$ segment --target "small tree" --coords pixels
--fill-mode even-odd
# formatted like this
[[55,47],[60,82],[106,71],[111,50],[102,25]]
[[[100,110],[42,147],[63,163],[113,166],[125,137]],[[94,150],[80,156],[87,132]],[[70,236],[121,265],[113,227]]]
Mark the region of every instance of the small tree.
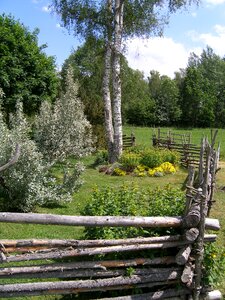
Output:
[[76,165],[71,176],[66,176],[61,184],[56,184],[55,179],[48,172],[48,167],[43,159],[42,155],[38,150],[35,142],[29,138],[30,128],[23,114],[23,107],[21,102],[17,102],[17,110],[15,114],[10,116],[10,130],[4,121],[2,111],[0,111],[0,130],[1,134],[0,153],[0,167],[6,164],[12,156],[15,151],[17,145],[19,145],[20,153],[16,163],[1,171],[0,176],[0,206],[2,210],[11,211],[20,211],[27,212],[33,210],[36,205],[43,205],[55,203],[59,203],[72,200],[72,195],[76,189],[80,186],[81,182],[79,177],[83,169],[81,165]]
[[93,149],[92,145],[93,141],[91,127],[84,114],[84,107],[81,101],[78,97],[78,84],[73,79],[73,72],[70,66],[67,71],[65,92],[57,99],[55,105],[52,107],[48,102],[44,102],[41,107],[40,112],[36,119],[35,133],[35,137],[39,150],[47,161],[51,164],[58,160],[62,160],[71,155],[79,157],[89,154]]

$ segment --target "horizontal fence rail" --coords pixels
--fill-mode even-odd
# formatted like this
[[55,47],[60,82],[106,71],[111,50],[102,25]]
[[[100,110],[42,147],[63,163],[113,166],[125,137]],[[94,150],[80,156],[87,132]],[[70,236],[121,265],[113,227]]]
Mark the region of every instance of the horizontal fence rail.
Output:
[[[160,228],[170,227],[174,228],[179,227],[182,225],[183,220],[181,216],[173,217],[149,217],[109,216],[73,216],[65,215],[43,214],[36,214],[34,213],[30,214],[26,213],[12,213],[4,212],[0,214],[0,222],[17,223],[41,224],[52,225],[58,225],[81,226],[100,226],[119,227],[121,226],[126,227],[130,226],[137,227]],[[219,221],[217,219],[207,218],[206,221],[206,225],[207,229],[218,230],[220,229]]]

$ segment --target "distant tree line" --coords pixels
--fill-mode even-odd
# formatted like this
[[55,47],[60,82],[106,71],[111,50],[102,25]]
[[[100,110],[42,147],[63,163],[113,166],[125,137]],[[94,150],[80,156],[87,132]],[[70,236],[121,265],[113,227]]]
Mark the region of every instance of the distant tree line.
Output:
[[[1,15],[0,20],[0,86],[4,94],[2,102],[2,107],[6,116],[15,111],[17,99],[23,102],[24,112],[31,117],[38,113],[42,102],[54,103],[61,92],[66,92],[66,76],[69,65],[72,66],[73,74],[79,85],[78,94],[84,105],[84,111],[89,121],[94,127],[94,131],[103,126],[104,122],[104,105],[102,99],[102,79],[104,68],[104,42],[90,35],[83,45],[79,47],[65,60],[61,72],[57,72],[54,58],[47,56],[43,50],[47,45],[38,46],[38,29],[31,33],[25,26],[11,16]],[[211,48],[207,47],[199,56],[194,53],[190,55],[187,67],[175,73],[174,80],[150,68],[149,77],[144,79],[144,75],[140,71],[131,69],[124,55],[121,55],[122,108],[122,117],[123,123],[141,126],[175,126],[208,127],[225,127],[225,59],[215,54]]]
[[[128,65],[126,58],[122,55],[122,108],[123,122],[129,124],[140,126],[168,126],[201,127],[225,127],[225,59],[215,54],[211,48],[207,47],[198,57],[194,52],[190,55],[187,67],[175,73],[174,79],[153,70],[149,74],[147,80],[140,71],[131,69]],[[103,71],[101,42],[91,38],[71,54],[64,64],[62,70],[62,78],[69,64],[72,64],[75,76],[78,80],[80,84],[79,94],[85,105],[85,111],[89,119],[92,124],[103,124],[103,103],[101,97],[101,76]]]

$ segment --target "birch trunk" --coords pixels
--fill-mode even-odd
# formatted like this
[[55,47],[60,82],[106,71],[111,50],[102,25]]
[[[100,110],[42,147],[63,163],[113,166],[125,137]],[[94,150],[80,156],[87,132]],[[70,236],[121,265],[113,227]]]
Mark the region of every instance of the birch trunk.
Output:
[[120,64],[121,48],[122,37],[123,23],[123,9],[124,5],[122,0],[115,0],[115,11],[114,22],[115,24],[113,56],[113,110],[114,132],[114,154],[112,160],[115,161],[121,156],[123,143],[122,138],[122,126],[121,103],[121,68]]
[[112,5],[112,0],[107,0],[108,17],[107,22],[108,20],[106,38],[105,50],[104,65],[103,86],[102,84],[103,94],[104,109],[105,123],[106,137],[108,149],[109,156],[109,160],[111,163],[111,157],[113,156],[114,142],[114,133],[112,117],[111,95],[110,90],[111,69],[112,49],[112,35],[111,31],[112,25],[111,19]]

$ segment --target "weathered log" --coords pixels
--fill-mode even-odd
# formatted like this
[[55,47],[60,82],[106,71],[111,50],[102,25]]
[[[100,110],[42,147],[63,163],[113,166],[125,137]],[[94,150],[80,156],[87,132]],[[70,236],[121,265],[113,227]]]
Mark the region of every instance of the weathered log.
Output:
[[189,288],[191,285],[193,280],[194,274],[194,266],[191,262],[187,262],[184,269],[181,277],[181,281],[187,285]]
[[[173,228],[180,227],[182,222],[182,216],[170,217],[144,217],[110,216],[80,216],[58,215],[46,214],[24,213],[10,213],[4,212],[0,214],[0,222],[37,224],[54,225],[82,226],[102,226],[117,227],[121,226],[146,227],[152,228],[163,227],[171,227]],[[206,227],[209,223],[209,229],[216,230],[220,229],[219,225],[219,221],[215,219],[206,219]]]
[[143,237],[122,239],[108,240],[71,240],[49,239],[36,239],[14,240],[0,240],[0,247],[6,248],[10,248],[33,247],[62,247],[85,247],[108,246],[118,245],[141,244],[146,244],[164,242],[179,241],[181,237],[180,235],[171,236],[149,237]]
[[178,296],[188,295],[190,294],[190,290],[183,288],[181,289],[169,289],[156,292],[133,295],[127,296],[108,298],[101,298],[101,300],[141,300],[152,299],[152,300],[169,298],[172,299],[182,299]]
[[47,252],[42,252],[30,253],[18,255],[13,255],[6,257],[7,262],[15,262],[28,260],[51,259],[59,259],[67,257],[89,256],[101,254],[130,251],[137,251],[149,249],[160,249],[171,248],[187,244],[187,241],[178,241],[176,242],[168,242],[157,244],[142,244],[128,245],[116,246],[106,247],[88,248],[86,249],[82,248],[67,250],[63,250],[51,251],[51,249]]
[[208,292],[205,299],[204,297],[203,299],[210,300],[220,300],[222,299],[222,295],[220,291],[218,290],[213,290],[215,291]]
[[187,182],[187,189],[188,189],[186,193],[186,203],[184,213],[185,217],[187,215],[190,209],[192,200],[192,196],[187,195],[189,194],[189,190],[192,189],[194,182],[194,180],[195,170],[193,166],[190,166],[189,168]]
[[117,227],[121,226],[148,227],[154,227],[152,228],[161,227],[179,227],[181,222],[182,217],[151,217],[119,216],[79,216],[59,215],[47,214],[25,213],[10,213],[4,212],[0,214],[0,222],[17,223],[40,224],[57,225],[80,226],[102,226]]
[[[158,237],[140,238],[121,239],[115,240],[0,240],[0,249],[2,249],[1,253],[5,253],[7,254],[16,252],[17,253],[21,253],[39,251],[56,251],[62,248],[67,248],[71,247],[79,249],[77,248],[104,246],[130,245],[141,244],[145,244],[149,243],[156,244],[159,242],[163,243],[168,242],[178,242],[182,239],[192,243],[195,241],[195,236],[198,232],[197,228],[193,228],[186,231],[183,236],[179,235]],[[213,234],[206,234],[204,237],[204,242],[215,242],[217,235]]]
[[183,222],[183,226],[187,228],[197,227],[200,221],[200,205],[192,204],[190,209],[186,216],[184,217]]
[[181,276],[181,272],[176,272],[174,271],[167,274],[156,273],[154,276],[143,276],[133,275],[126,277],[121,276],[113,278],[90,280],[64,281],[56,282],[49,282],[10,284],[0,285],[0,298],[8,298],[16,296],[20,296],[52,294],[68,294],[80,292],[94,291],[98,291],[110,289],[128,289],[132,288],[137,284],[142,284],[152,282],[162,282],[163,285],[165,280],[173,280],[178,278]]
[[189,229],[184,232],[183,239],[184,239],[191,242],[195,241],[199,234],[199,230],[196,228],[191,228]]
[[204,179],[203,183],[201,183],[202,185],[203,195],[202,200],[200,204],[200,209],[201,221],[199,225],[199,235],[197,239],[195,250],[196,250],[195,261],[195,276],[193,294],[193,299],[195,300],[199,300],[200,295],[202,286],[202,267],[204,255],[204,243],[205,225],[205,221],[207,212],[208,190],[208,185],[210,173],[210,165],[212,149],[211,150],[210,146],[206,140],[205,143],[205,147],[207,155],[206,165],[203,179]]
[[10,273],[18,274],[22,274],[28,272],[40,273],[41,272],[54,272],[60,270],[64,271],[73,270],[97,269],[100,270],[107,270],[107,268],[123,268],[140,266],[159,265],[169,265],[175,263],[175,258],[172,256],[167,256],[165,257],[160,257],[151,259],[143,258],[136,258],[128,260],[117,260],[95,261],[72,262],[66,263],[59,263],[45,264],[32,266],[28,266],[0,268],[0,277],[5,274],[12,274]]
[[0,252],[0,262],[6,262],[7,260],[5,255],[1,250]]
[[220,231],[220,224],[218,219],[206,218],[205,221],[205,229],[218,231],[219,229]]
[[210,242],[215,242],[217,237],[217,235],[215,234],[205,234],[204,237],[204,241],[205,243]]
[[182,265],[186,264],[190,255],[192,247],[190,246],[192,245],[187,245],[183,247],[182,247],[177,254],[175,260],[178,265]]
[[[67,277],[74,278],[105,278],[121,276],[127,276],[127,270],[123,268],[117,269],[113,268],[108,270],[107,269],[103,270],[95,269],[74,269],[68,266],[65,268],[55,268],[50,271],[50,268],[36,267],[29,266],[31,267],[20,267],[4,268],[0,269],[0,278],[11,278],[9,279],[18,278],[69,278]],[[181,271],[181,268],[171,268],[136,268],[132,270],[132,275],[150,276],[151,274],[154,278],[154,274],[159,273],[166,273],[174,271]]]

